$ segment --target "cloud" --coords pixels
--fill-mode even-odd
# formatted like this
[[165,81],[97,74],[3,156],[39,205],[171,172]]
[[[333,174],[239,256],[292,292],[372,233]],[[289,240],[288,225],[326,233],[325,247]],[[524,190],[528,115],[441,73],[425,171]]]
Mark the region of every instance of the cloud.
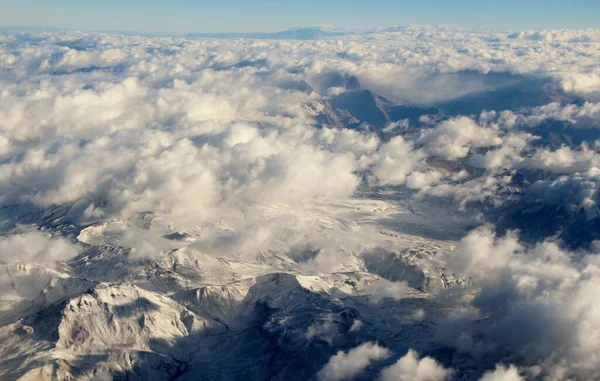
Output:
[[82,249],[79,245],[73,244],[65,239],[58,237],[51,237],[39,231],[32,231],[0,237],[0,262],[9,263],[19,262],[24,263],[46,264],[50,265],[56,262],[65,261],[71,259],[80,253]]
[[386,359],[390,356],[390,352],[386,348],[380,347],[377,343],[369,342],[352,349],[346,353],[342,351],[331,357],[327,364],[316,374],[319,381],[339,381],[348,379],[356,376],[364,371],[372,362]]
[[568,209],[578,211],[582,209],[586,210],[592,217],[595,214],[598,206],[598,186],[600,182],[600,171],[596,168],[592,168],[587,172],[574,174],[569,176],[561,176],[554,180],[540,180],[530,186],[526,191],[527,194],[534,196],[549,204],[558,205],[565,205]]
[[336,325],[330,317],[323,321],[314,323],[308,327],[307,331],[305,336],[307,340],[311,340],[315,338],[326,341],[329,343],[331,343],[333,339],[339,332],[337,324]]
[[[82,144],[67,141],[56,146],[28,151],[26,155],[0,166],[0,177],[8,180],[0,185],[3,191],[2,201],[6,203],[20,201],[46,206],[74,202],[84,198],[99,198],[111,201],[106,211],[117,215],[135,210],[142,211],[147,210],[166,211],[176,214],[198,212],[206,216],[221,204],[238,204],[242,202],[292,202],[319,196],[331,198],[349,196],[358,184],[358,179],[354,173],[356,162],[352,155],[329,152],[310,145],[304,145],[302,140],[294,141],[295,137],[275,132],[268,136],[259,136],[247,141],[239,141],[231,148],[231,134],[209,144],[197,144],[191,139],[177,137],[167,133],[148,131],[138,131],[99,138]],[[100,167],[94,163],[107,163]]]
[[523,379],[519,374],[518,370],[515,366],[506,367],[502,365],[498,365],[494,371],[486,372],[480,379],[480,381],[522,381]]
[[552,102],[545,105],[539,106],[525,112],[523,114],[517,115],[515,123],[519,123],[531,127],[536,127],[547,121],[562,121],[567,122],[579,128],[583,128],[600,127],[599,121],[600,113],[600,103],[586,102],[582,105],[572,104],[564,105],[556,102]]
[[518,167],[523,160],[522,156],[525,150],[530,147],[531,142],[538,138],[530,134],[521,134],[509,134],[504,136],[502,145],[500,147],[488,150],[485,154],[476,154],[472,155],[469,161],[474,167],[483,168],[490,170],[500,170],[510,168]]
[[476,148],[498,146],[502,144],[503,140],[499,137],[498,132],[491,128],[483,127],[479,126],[471,119],[467,117],[461,117],[442,122],[439,126],[424,132],[420,138],[420,142],[424,145],[425,150],[431,155],[439,157],[448,160],[454,160],[466,157],[472,149]]
[[483,203],[496,203],[500,205],[508,199],[501,197],[500,191],[505,184],[510,183],[511,178],[506,176],[501,176],[485,175],[478,177],[464,179],[466,174],[462,171],[457,174],[459,178],[459,182],[442,182],[422,189],[417,195],[418,199],[436,198],[453,200],[460,211],[467,210],[470,204],[480,205]]
[[437,361],[430,357],[425,357],[421,358],[417,352],[411,349],[405,356],[401,358],[394,364],[384,369],[381,374],[378,380],[383,381],[443,381],[449,379],[453,372],[440,365]]
[[600,41],[600,31],[592,29],[582,30],[564,30],[549,30],[534,32],[536,31],[524,31],[515,33],[509,36],[510,39],[528,39],[536,41],[555,42],[583,42]]
[[349,332],[355,332],[360,331],[364,324],[362,321],[358,320],[354,320],[354,321],[351,327],[350,328]]
[[396,300],[400,300],[410,292],[410,289],[407,282],[391,282],[385,279],[381,279],[375,281],[370,284],[369,291],[370,293],[369,298],[373,303],[378,303],[386,298],[390,298]]
[[[316,119],[304,106],[329,95],[316,93],[330,73],[353,83],[398,100],[401,93],[405,104],[424,102],[418,97],[433,93],[441,101],[491,89],[498,79],[514,85],[517,75],[545,72],[581,75],[592,58],[581,43],[566,47],[530,41],[525,35],[509,38],[504,34],[482,34],[414,27],[363,36],[349,36],[336,41],[232,41],[173,39],[151,39],[129,36],[50,33],[42,37],[23,35],[6,37],[31,44],[5,44],[2,67],[12,70],[15,80],[3,78],[3,91],[0,95],[0,156],[7,159],[0,168],[2,203],[29,202],[44,206],[68,203],[84,198],[111,199],[111,205],[94,209],[97,218],[127,214],[137,210],[195,211],[206,217],[225,205],[253,202],[293,203],[313,197],[348,197],[360,182],[360,172],[371,170],[381,185],[404,185],[437,197],[453,196],[463,205],[477,198],[477,193],[492,194],[496,180],[486,179],[457,186],[426,164],[428,154],[454,161],[474,154],[471,164],[497,171],[517,165],[530,140],[525,134],[505,135],[498,127],[507,124],[509,110],[495,124],[465,116],[452,117],[423,132],[420,138],[409,134],[383,143],[374,135],[348,129],[312,129]],[[555,103],[513,113],[513,124],[533,124],[549,118],[576,121],[580,126],[595,120],[597,104],[589,101],[580,105]],[[552,67],[545,67],[544,53],[554,57]],[[490,80],[489,73],[513,73],[505,77]],[[161,161],[160,155],[174,163],[171,169]],[[573,56],[581,60],[581,67],[572,67]],[[591,31],[577,31],[576,35],[590,35]],[[163,177],[162,184],[147,181]],[[224,159],[219,162],[210,159],[217,155]],[[93,163],[108,163],[100,169]],[[42,81],[27,80],[37,75]],[[447,41],[442,49],[438,41]],[[373,37],[379,44],[369,44]],[[489,152],[473,152],[490,148]]]
[[[470,306],[456,309],[456,313],[444,318],[440,325],[440,340],[447,340],[457,347],[476,356],[489,356],[501,350],[506,350],[518,357],[524,365],[533,366],[541,365],[541,376],[565,378],[588,379],[598,378],[597,360],[598,342],[594,340],[600,332],[593,321],[598,318],[599,309],[589,302],[600,290],[597,253],[575,253],[566,251],[553,242],[546,241],[529,248],[522,246],[514,236],[496,237],[491,229],[480,229],[470,234],[461,241],[454,252],[447,254],[448,266],[458,273],[470,276],[475,295]],[[519,377],[515,370],[499,369],[493,376]],[[453,332],[452,337],[444,337],[445,333]]]
[[411,319],[412,319],[416,321],[421,321],[425,318],[426,314],[425,310],[421,309],[416,309],[411,315]]
[[567,147],[562,147],[556,150],[541,149],[537,151],[530,156],[526,158],[520,163],[519,167],[530,169],[536,169],[561,174],[572,174],[580,172],[587,172],[594,168],[600,167],[600,155],[596,150],[592,149],[585,143],[577,150]]
[[430,186],[438,182],[443,176],[443,174],[437,171],[431,171],[427,172],[413,172],[407,177],[406,184],[407,187],[413,189],[422,189]]
[[461,274],[472,275],[482,275],[491,269],[499,267],[506,266],[522,248],[515,235],[510,235],[497,239],[493,231],[488,227],[482,227],[471,232],[466,236],[460,240],[455,250],[446,253],[446,260],[452,271]]
[[591,96],[596,100],[600,92],[600,73],[566,73],[556,79],[561,89],[566,92],[575,93]]
[[412,142],[407,142],[402,136],[396,136],[379,149],[379,157],[372,169],[375,176],[384,184],[398,185],[405,183],[408,175],[414,171],[422,162],[426,156],[421,150],[415,150]]

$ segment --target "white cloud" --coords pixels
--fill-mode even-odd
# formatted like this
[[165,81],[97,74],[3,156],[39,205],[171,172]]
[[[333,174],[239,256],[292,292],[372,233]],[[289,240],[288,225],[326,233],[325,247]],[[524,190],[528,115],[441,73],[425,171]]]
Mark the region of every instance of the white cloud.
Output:
[[452,374],[452,371],[445,368],[432,358],[428,357],[421,358],[417,352],[411,349],[406,355],[398,360],[395,364],[388,367],[383,370],[379,378],[380,381],[441,381],[448,380]]
[[407,187],[413,189],[422,189],[428,187],[437,182],[443,177],[443,174],[437,171],[430,171],[428,172],[414,172],[410,174],[407,178],[406,183]]
[[600,92],[600,73],[565,73],[557,79],[563,91],[582,94],[593,94],[598,95]]
[[523,381],[523,378],[519,374],[517,368],[513,366],[507,367],[502,365],[498,365],[494,371],[487,372],[481,377],[479,381]]
[[389,350],[380,346],[376,343],[369,342],[352,349],[346,353],[342,351],[331,357],[327,364],[317,373],[317,378],[321,381],[339,381],[349,379],[363,372],[372,362],[382,360],[388,358],[390,354]]
[[566,30],[561,30],[528,31],[524,31],[512,34],[509,38],[514,39],[528,39],[536,41],[555,42],[583,42],[600,41],[600,31],[592,29],[582,30]]
[[546,121],[550,121],[554,120],[567,122],[581,128],[600,127],[599,121],[600,115],[600,103],[585,102],[583,105],[570,104],[566,105],[562,105],[556,102],[552,102],[545,105],[536,107],[529,110],[520,115],[515,115],[516,119],[514,123],[519,123],[531,127],[536,127]]
[[[447,254],[448,266],[455,271],[471,277],[476,293],[470,309],[460,308],[456,309],[457,314],[448,317],[440,324],[440,334],[453,332],[453,338],[449,339],[456,346],[477,356],[489,356],[501,347],[522,358],[523,363],[530,366],[541,365],[541,375],[550,377],[554,374],[562,374],[562,378],[591,379],[599,377],[597,366],[599,348],[597,338],[600,332],[596,323],[600,310],[591,301],[600,291],[599,267],[596,253],[572,253],[560,248],[556,243],[544,242],[526,249],[511,235],[498,239],[490,229],[474,231],[459,243],[455,252]],[[515,369],[500,368],[486,379],[519,379]]]
[[466,237],[462,238],[454,251],[446,252],[447,262],[453,271],[460,274],[473,275],[486,274],[487,271],[507,265],[522,248],[515,235],[509,235],[500,239],[496,239],[492,230],[486,227],[482,227],[469,233]]
[[484,154],[475,154],[470,158],[470,162],[474,167],[485,168],[490,170],[511,168],[519,165],[523,159],[522,154],[525,149],[528,148],[531,142],[537,138],[532,135],[528,134],[510,134],[502,138],[504,143],[498,148],[489,150]]
[[459,118],[448,120],[443,122],[437,127],[425,131],[420,138],[420,142],[424,144],[425,150],[431,155],[440,157],[447,160],[454,160],[466,157],[473,148],[497,146],[501,145],[503,141],[499,136],[497,131],[491,128],[478,126],[472,119],[466,117],[459,117]]
[[364,324],[362,321],[358,320],[354,320],[354,321],[352,325],[349,330],[349,332],[356,332],[360,330],[363,326]]
[[81,247],[57,236],[53,238],[39,231],[29,231],[31,232],[19,233],[0,237],[0,262],[11,263],[15,262],[45,264],[52,264],[56,262],[69,260],[77,255],[82,249]]
[[585,209],[590,216],[594,216],[598,205],[598,186],[600,183],[600,170],[595,167],[586,172],[573,174],[568,176],[564,175],[559,177],[554,180],[540,180],[533,184],[527,189],[527,193],[535,196],[547,203],[558,205],[564,205],[573,210],[578,210]]
[[419,150],[414,150],[413,144],[400,136],[396,136],[380,148],[379,153],[379,157],[373,168],[373,172],[382,183],[394,185],[404,184],[408,175],[414,171],[421,163],[425,159],[425,155]]
[[600,154],[594,150],[590,148],[587,144],[583,144],[579,149],[575,150],[569,147],[562,147],[556,150],[540,149],[522,161],[520,167],[531,169],[535,169],[562,174],[572,174],[580,172],[586,172],[592,169],[600,167]]
[[503,199],[499,195],[501,186],[511,179],[506,177],[498,177],[491,175],[486,175],[469,179],[462,181],[465,173],[458,172],[459,182],[455,183],[449,182],[442,182],[423,189],[418,193],[419,198],[433,197],[445,199],[449,198],[455,201],[458,205],[458,210],[465,210],[470,203],[495,202],[502,203]]
[[370,284],[369,291],[370,293],[369,298],[372,302],[377,303],[381,301],[386,298],[390,298],[396,300],[400,300],[410,292],[407,282],[391,282],[385,279],[381,279],[375,281]]

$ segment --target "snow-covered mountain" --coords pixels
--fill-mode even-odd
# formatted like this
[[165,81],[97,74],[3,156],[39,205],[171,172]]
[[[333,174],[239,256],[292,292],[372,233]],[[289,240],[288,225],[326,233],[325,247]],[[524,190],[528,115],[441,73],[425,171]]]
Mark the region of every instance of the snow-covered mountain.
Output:
[[[457,281],[443,266],[440,257],[448,242],[402,234],[379,226],[361,216],[361,209],[377,208],[382,217],[389,215],[392,205],[366,200],[322,208],[322,213],[310,218],[321,229],[337,230],[341,234],[371,227],[378,242],[374,250],[365,250],[368,245],[353,242],[320,252],[278,252],[275,247],[261,252],[217,255],[205,252],[191,233],[168,230],[174,226],[159,216],[136,216],[128,221],[105,221],[82,227],[76,239],[83,247],[79,255],[53,269],[32,265],[4,264],[4,307],[2,337],[3,377],[9,379],[100,379],[104,377],[143,379],[253,379],[302,377],[311,378],[335,351],[330,343],[349,348],[365,339],[384,341],[400,349],[407,346],[431,349],[433,316],[439,315],[445,307],[430,303],[428,291],[445,289]],[[158,240],[162,251],[154,257],[139,257],[123,235],[124,227],[133,227],[142,240]],[[319,272],[314,263],[344,255],[346,263],[334,263],[331,271]],[[399,337],[403,326],[412,326],[410,314],[420,309],[428,317]]]

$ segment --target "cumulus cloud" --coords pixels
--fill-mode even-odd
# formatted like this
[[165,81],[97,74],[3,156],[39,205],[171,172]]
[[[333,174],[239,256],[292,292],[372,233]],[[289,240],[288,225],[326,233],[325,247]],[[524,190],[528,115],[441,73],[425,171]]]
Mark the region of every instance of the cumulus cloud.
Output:
[[542,149],[537,151],[530,156],[524,159],[520,166],[529,169],[535,169],[562,174],[572,174],[580,172],[586,172],[594,168],[598,168],[600,164],[600,155],[596,150],[592,149],[585,143],[577,150],[565,146],[555,150]]
[[410,289],[407,282],[392,282],[384,279],[380,279],[371,283],[370,288],[370,293],[369,297],[372,302],[377,303],[381,301],[386,298],[390,298],[396,300],[400,300],[410,292]]
[[457,205],[459,210],[466,210],[470,204],[481,204],[486,202],[502,204],[506,199],[503,199],[500,191],[505,184],[510,183],[511,178],[506,176],[501,176],[486,175],[478,177],[463,179],[461,175],[458,182],[444,182],[428,187],[424,188],[417,194],[419,198],[437,198],[453,200]]
[[[496,237],[492,229],[477,230],[461,240],[455,252],[448,255],[448,265],[461,274],[471,276],[476,293],[469,308],[456,309],[456,313],[444,319],[440,326],[440,336],[453,331],[453,336],[444,338],[460,349],[478,356],[487,356],[501,349],[507,350],[516,355],[525,364],[531,366],[541,365],[541,375],[547,377],[586,379],[598,377],[597,360],[598,345],[594,338],[598,335],[597,325],[592,322],[597,316],[599,310],[587,301],[600,290],[597,253],[572,253],[564,250],[555,243],[547,241],[530,248],[523,247],[514,236]],[[507,377],[511,379],[520,379],[515,368],[500,368],[488,377]]]
[[452,374],[452,371],[445,368],[431,357],[425,357],[421,358],[417,352],[411,349],[405,356],[401,358],[394,364],[384,369],[379,378],[380,381],[441,381],[448,380]]
[[563,175],[553,180],[540,180],[533,184],[527,189],[527,193],[532,195],[547,203],[557,205],[566,205],[568,209],[577,211],[584,209],[592,216],[596,213],[599,198],[598,187],[600,183],[600,172],[597,168],[593,168],[588,171],[583,173],[578,173],[568,176]]
[[379,157],[373,167],[373,174],[384,184],[397,185],[405,183],[408,175],[412,173],[421,163],[426,157],[422,151],[416,150],[411,142],[407,142],[402,136],[396,136],[379,149]]
[[[375,135],[347,129],[312,129],[316,119],[304,107],[332,94],[316,94],[325,78],[339,78],[323,87],[364,86],[398,101],[400,92],[404,103],[423,103],[418,96],[432,94],[444,100],[491,89],[489,72],[520,74],[545,72],[585,75],[571,65],[573,55],[585,57],[584,46],[575,44],[560,54],[554,52],[562,47],[535,43],[536,48],[560,58],[550,67],[530,50],[529,34],[514,36],[469,33],[413,27],[369,36],[379,42],[374,45],[352,36],[336,41],[302,42],[274,42],[167,39],[149,39],[132,36],[46,34],[43,41],[33,37],[27,49],[18,44],[4,44],[2,66],[22,81],[4,79],[0,102],[0,157],[7,158],[0,170],[3,203],[28,202],[44,206],[74,202],[83,198],[110,200],[110,205],[90,209],[96,218],[126,214],[136,210],[192,211],[206,216],[226,203],[262,202],[266,201],[292,203],[312,197],[344,197],[350,195],[359,183],[358,172],[371,170],[381,185],[403,185],[418,190],[443,185],[430,191],[435,195],[455,195],[464,204],[471,193],[446,184],[442,172],[426,167],[427,154],[454,161],[465,157],[479,149],[500,147],[472,158],[475,166],[496,169],[514,166],[530,140],[523,134],[504,136],[496,125],[464,116],[449,118],[424,131],[420,136],[395,136],[383,144]],[[551,118],[582,123],[596,120],[597,103],[587,102],[581,105],[548,104],[515,116],[524,125]],[[24,41],[28,35],[6,35],[7,41]],[[499,125],[507,124],[509,111],[500,113]],[[510,76],[501,78],[511,84],[521,83]],[[576,35],[589,36],[590,31],[577,31]],[[333,66],[343,73],[331,76]],[[27,81],[35,74],[43,81]],[[440,39],[449,43],[440,49]],[[474,43],[478,50],[468,49]]]
[[433,184],[437,183],[443,176],[441,172],[433,170],[434,171],[422,172],[414,172],[409,175],[406,180],[406,187],[413,189],[422,189],[428,187]]
[[486,372],[479,381],[522,381],[523,379],[519,374],[518,369],[513,366],[506,367],[502,365],[498,365],[494,371]]
[[516,236],[511,235],[498,239],[496,238],[493,230],[488,227],[483,227],[469,233],[466,237],[462,238],[454,251],[451,251],[446,254],[447,262],[453,271],[457,273],[471,275],[482,275],[491,269],[493,269],[507,265],[522,248]]
[[[212,144],[197,144],[190,138],[178,138],[170,134],[148,131],[141,132],[103,137],[82,144],[66,142],[50,148],[32,150],[25,155],[2,166],[0,176],[8,181],[2,184],[4,202],[30,202],[44,206],[74,202],[84,198],[98,198],[109,200],[114,213],[150,210],[160,210],[175,213],[199,212],[205,215],[222,203],[235,203],[252,201],[289,202],[318,196],[331,197],[348,197],[359,182],[353,171],[357,165],[352,155],[328,152],[309,145],[303,145],[302,140],[294,141],[295,137],[275,132],[267,137],[260,136],[246,141],[237,141],[232,148],[232,134],[223,135],[224,141],[217,140]],[[106,163],[100,167],[94,163]]]
[[59,237],[51,237],[39,231],[28,232],[0,237],[0,262],[9,263],[17,262],[43,264],[52,264],[56,262],[68,260],[79,254],[82,248],[79,246]]
[[489,170],[503,169],[512,168],[520,165],[523,160],[523,153],[530,145],[532,141],[536,140],[536,137],[530,134],[509,134],[503,137],[503,142],[500,147],[488,150],[485,154],[474,154],[470,159],[470,163],[474,166],[480,168],[485,168]]
[[566,30],[561,30],[529,31],[516,32],[508,37],[511,39],[528,39],[536,41],[557,42],[583,42],[600,41],[600,31],[592,29],[582,30]]
[[582,105],[572,104],[565,105],[555,102],[533,108],[519,115],[515,115],[515,119],[514,123],[518,123],[531,127],[535,127],[546,121],[560,121],[567,122],[577,127],[581,128],[600,127],[599,121],[600,115],[600,103],[586,102]]
[[595,100],[600,91],[600,74],[596,73],[568,73],[559,77],[557,80],[563,91],[588,95],[590,93]]
[[424,146],[426,151],[431,155],[440,157],[447,160],[454,160],[466,157],[472,149],[483,147],[500,146],[503,141],[494,129],[480,126],[474,121],[467,117],[461,117],[445,121],[435,128],[425,131],[419,140]]
[[317,373],[317,378],[321,381],[339,381],[348,379],[356,376],[364,371],[372,362],[382,360],[388,358],[390,354],[389,350],[380,346],[376,343],[368,342],[350,350],[347,353],[342,351],[331,357],[327,364]]

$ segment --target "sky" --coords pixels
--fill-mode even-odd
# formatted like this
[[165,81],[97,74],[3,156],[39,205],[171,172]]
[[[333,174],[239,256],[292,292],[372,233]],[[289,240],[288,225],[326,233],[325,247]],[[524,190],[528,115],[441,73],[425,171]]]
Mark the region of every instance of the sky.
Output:
[[506,31],[523,30],[600,28],[600,0],[414,0],[245,0],[67,0],[0,0],[0,27],[20,26],[37,27],[51,27],[82,30],[149,32],[160,33],[219,32],[272,32],[300,26],[317,25],[326,25],[343,28],[366,28],[412,24],[440,24],[475,30]]

